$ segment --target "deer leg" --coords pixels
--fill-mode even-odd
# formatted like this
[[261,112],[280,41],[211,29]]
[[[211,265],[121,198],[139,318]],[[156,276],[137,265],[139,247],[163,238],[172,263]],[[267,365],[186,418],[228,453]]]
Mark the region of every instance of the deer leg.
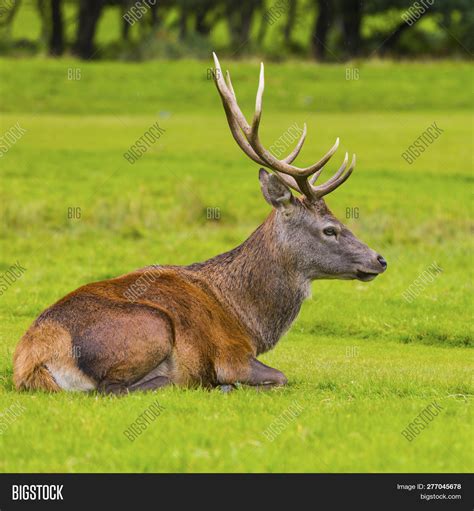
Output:
[[101,382],[99,386],[97,388],[98,392],[105,394],[114,394],[119,395],[126,394],[127,392],[127,388],[125,384],[116,382]]
[[252,357],[250,361],[250,372],[247,379],[241,381],[241,383],[253,386],[263,390],[286,385],[288,380],[284,374],[280,371],[264,364],[258,360]]
[[136,383],[131,385],[127,385],[123,383],[109,382],[104,382],[98,387],[98,391],[105,394],[109,394],[122,395],[137,391],[151,391],[172,384],[171,380],[165,376],[156,376],[147,380],[143,379]]
[[125,394],[137,391],[151,391],[172,384],[171,380],[167,375],[168,364],[166,360],[159,365],[139,380],[133,383],[129,383],[109,381],[105,381],[100,384],[98,390],[103,393],[110,394]]
[[126,388],[129,392],[140,391],[144,391],[155,390],[162,387],[172,384],[171,380],[165,376],[156,376],[156,377],[143,381],[139,382]]
[[224,392],[229,391],[235,388],[235,384],[239,383],[255,387],[260,390],[264,390],[285,385],[288,382],[286,376],[280,371],[270,367],[264,364],[251,356],[250,361],[242,371],[233,371],[233,381],[221,381],[221,388]]

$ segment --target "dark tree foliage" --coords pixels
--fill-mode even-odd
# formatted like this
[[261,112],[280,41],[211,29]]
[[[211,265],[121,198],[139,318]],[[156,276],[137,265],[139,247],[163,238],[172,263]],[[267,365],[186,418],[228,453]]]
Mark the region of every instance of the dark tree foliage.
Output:
[[21,0],[11,1],[6,1],[2,3],[4,4],[0,4],[0,27],[6,27],[11,25],[20,6]]
[[[101,56],[95,44],[97,28],[105,10],[114,9],[120,18],[119,40],[120,48],[131,48],[140,44],[145,48],[154,41],[175,41],[184,49],[177,54],[184,54],[197,43],[205,48],[213,46],[214,29],[220,23],[219,34],[226,28],[229,42],[225,50],[231,55],[256,52],[263,53],[268,49],[270,33],[273,41],[278,41],[286,55],[293,53],[310,55],[317,60],[339,60],[376,54],[394,56],[423,54],[443,57],[452,54],[471,55],[474,35],[474,3],[469,0],[184,0],[36,0],[37,12],[41,19],[43,44],[47,44],[49,53],[55,57],[71,50],[81,58],[89,59]],[[0,29],[11,27],[20,9],[21,0],[0,0]],[[66,41],[65,26],[74,22],[76,35],[74,41]],[[431,20],[429,34],[423,21],[427,18]],[[306,41],[303,45],[301,36],[304,32]]]
[[233,47],[235,53],[240,53],[244,47],[251,41],[250,32],[252,25],[258,9],[261,8],[262,1],[254,0],[241,0],[237,2],[233,0],[227,0],[226,5],[226,15],[231,41],[232,49]]

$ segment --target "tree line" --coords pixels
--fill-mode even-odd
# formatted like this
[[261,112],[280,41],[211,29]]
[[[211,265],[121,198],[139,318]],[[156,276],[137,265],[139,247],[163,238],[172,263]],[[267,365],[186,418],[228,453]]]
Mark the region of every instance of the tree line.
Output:
[[[328,0],[29,0],[34,4],[41,23],[41,33],[49,54],[56,56],[71,52],[84,59],[97,58],[96,35],[101,18],[107,10],[116,10],[121,26],[117,38],[125,47],[150,38],[168,37],[172,33],[177,41],[206,44],[218,24],[225,27],[228,50],[235,56],[261,51],[271,29],[275,32],[286,54],[310,56],[318,60],[348,59],[376,55],[425,55],[444,56],[456,53],[467,55],[471,53],[474,24],[473,3],[469,0]],[[11,26],[20,14],[26,0],[0,0],[0,28]],[[72,22],[76,26],[73,40],[66,39],[66,25]],[[65,11],[73,12],[72,17],[67,17]],[[422,28],[420,22],[430,19]],[[301,36],[303,24],[305,28],[303,40]]]

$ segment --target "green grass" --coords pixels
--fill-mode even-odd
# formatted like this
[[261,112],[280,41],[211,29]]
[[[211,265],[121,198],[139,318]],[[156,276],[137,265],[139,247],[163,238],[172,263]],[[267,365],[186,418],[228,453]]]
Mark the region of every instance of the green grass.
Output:
[[[356,234],[388,259],[389,271],[372,283],[318,281],[294,326],[272,352],[261,359],[286,373],[290,381],[288,388],[261,394],[245,388],[228,395],[215,391],[172,389],[120,398],[70,394],[17,394],[12,388],[12,351],[23,332],[45,307],[85,282],[111,277],[148,264],[188,264],[237,246],[270,212],[259,191],[256,166],[241,155],[229,133],[214,85],[205,78],[210,62],[96,63],[35,59],[18,61],[0,60],[0,137],[17,122],[28,131],[0,160],[2,185],[0,192],[0,274],[18,260],[28,271],[0,297],[0,414],[17,401],[27,409],[0,437],[0,471],[440,471],[473,471],[470,404],[472,389],[472,289],[472,244],[469,237],[470,192],[472,183],[470,65],[444,62],[424,64],[360,63],[359,81],[345,81],[345,67],[290,63],[267,66],[262,138],[270,146],[293,122],[308,122],[309,136],[300,161],[303,165],[319,157],[340,136],[339,159],[346,149],[358,153],[358,168],[347,184],[327,199],[331,208]],[[258,71],[256,62],[231,62],[234,86],[245,113],[253,107]],[[156,119],[167,132],[134,166],[128,164],[122,155]],[[401,158],[401,154],[434,120],[445,132],[410,166]],[[166,407],[162,415],[132,444],[122,431],[156,399]],[[433,399],[443,406],[441,414],[410,443],[400,433]],[[433,261],[444,271],[410,304],[401,295]],[[294,402],[304,410],[272,443],[262,432]],[[221,222],[206,222],[206,207],[221,208]],[[81,81],[66,80],[68,67],[81,68]],[[68,220],[68,207],[81,207],[81,219]],[[346,208],[359,208],[359,218],[345,220]]]

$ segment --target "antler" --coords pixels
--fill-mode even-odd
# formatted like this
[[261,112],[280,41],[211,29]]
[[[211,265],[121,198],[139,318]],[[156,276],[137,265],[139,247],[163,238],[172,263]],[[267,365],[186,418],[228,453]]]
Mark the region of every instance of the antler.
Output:
[[322,185],[317,186],[313,185],[319,177],[324,166],[337,150],[339,143],[339,137],[333,146],[319,161],[308,167],[302,168],[291,165],[298,155],[304,143],[307,131],[305,123],[303,132],[295,148],[286,158],[279,160],[272,155],[261,143],[258,132],[262,113],[262,100],[264,88],[264,67],[261,63],[259,85],[256,97],[256,104],[254,116],[250,126],[239,107],[228,70],[226,74],[227,84],[224,79],[219,61],[215,53],[213,53],[215,65],[214,80],[222,101],[231,133],[239,146],[253,161],[274,171],[281,180],[295,190],[301,193],[311,200],[316,200],[331,192],[347,180],[355,167],[356,159],[354,154],[350,166],[346,169],[348,161],[348,153],[346,153],[343,163],[335,175]]

